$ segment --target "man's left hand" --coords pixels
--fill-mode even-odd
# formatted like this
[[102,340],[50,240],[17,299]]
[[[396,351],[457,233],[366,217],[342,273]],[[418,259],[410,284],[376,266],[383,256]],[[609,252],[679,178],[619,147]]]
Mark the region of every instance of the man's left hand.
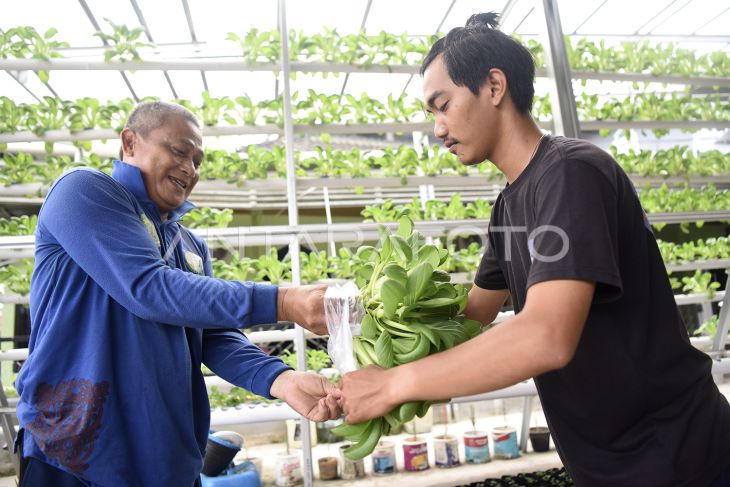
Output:
[[288,370],[279,375],[274,381],[270,390],[271,395],[282,400],[303,416],[312,421],[319,422],[338,418],[343,414],[339,404],[340,394],[339,389],[328,381],[326,377],[310,372],[304,372]]

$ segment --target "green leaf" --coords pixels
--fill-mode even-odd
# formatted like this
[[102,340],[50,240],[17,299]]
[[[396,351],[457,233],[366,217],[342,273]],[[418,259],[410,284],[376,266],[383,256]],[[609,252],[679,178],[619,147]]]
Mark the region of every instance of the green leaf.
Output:
[[398,307],[403,300],[407,292],[406,288],[399,282],[393,279],[387,279],[383,284],[380,291],[384,314],[388,319],[392,319],[395,315]]
[[437,267],[440,263],[440,254],[438,249],[434,246],[430,245],[426,245],[421,248],[418,253],[418,262],[428,262],[433,268]]
[[406,240],[413,232],[414,225],[412,220],[407,216],[403,216],[399,219],[399,223],[397,231],[397,235],[398,235]]
[[393,351],[392,340],[389,333],[385,332],[380,335],[375,344],[375,351],[379,366],[385,368],[391,368],[394,364],[394,355]]
[[440,297],[417,302],[418,306],[425,308],[435,308],[454,304],[459,303],[460,297],[451,298]]
[[368,338],[377,339],[378,329],[374,319],[369,314],[365,314],[362,320],[361,325],[361,331],[362,335]]
[[49,72],[46,70],[39,70],[37,73],[40,80],[44,83],[48,83],[49,79]]
[[410,273],[408,277],[407,286],[408,299],[406,304],[416,303],[421,297],[431,281],[431,277],[433,272],[433,268],[431,264],[427,262],[423,262],[414,268]]
[[406,286],[408,277],[406,272],[404,268],[397,264],[393,263],[394,264],[388,264],[383,270],[383,274],[389,278],[394,280],[398,282],[404,286]]
[[407,264],[411,262],[412,256],[412,250],[410,246],[404,238],[398,235],[394,235],[390,237],[393,247],[403,263]]

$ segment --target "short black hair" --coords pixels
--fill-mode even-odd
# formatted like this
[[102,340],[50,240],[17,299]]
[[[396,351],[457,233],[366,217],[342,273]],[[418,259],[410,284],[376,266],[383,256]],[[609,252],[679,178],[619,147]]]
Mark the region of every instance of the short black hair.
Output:
[[487,77],[490,70],[496,68],[504,72],[512,101],[519,112],[529,114],[532,108],[534,93],[535,64],[531,53],[519,42],[498,29],[498,14],[493,12],[473,14],[467,22],[465,27],[454,28],[445,36],[436,41],[422,63],[420,71],[422,75],[435,58],[442,54],[449,76],[457,86],[466,86],[474,95],[479,95],[480,89]]
[[[194,114],[187,108],[181,105],[162,101],[145,101],[138,104],[133,110],[129,116],[124,128],[128,128],[144,137],[148,136],[151,131],[165,123],[170,116],[179,116],[200,128],[200,122]],[[120,147],[119,156],[120,161],[123,157],[123,147]]]

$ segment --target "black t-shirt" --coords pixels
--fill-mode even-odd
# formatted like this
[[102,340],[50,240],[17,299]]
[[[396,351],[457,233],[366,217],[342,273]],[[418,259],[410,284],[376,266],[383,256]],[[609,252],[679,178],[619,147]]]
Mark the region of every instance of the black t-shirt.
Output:
[[596,281],[596,292],[575,356],[567,366],[535,378],[541,401],[561,459],[578,486],[705,486],[730,463],[730,407],[711,378],[711,358],[691,345],[676,305],[659,249],[631,181],[608,153],[582,140],[545,136],[532,161],[515,181],[501,192],[494,206],[487,247],[474,283],[484,289],[510,289],[516,314],[524,307],[529,286],[538,282],[562,279]]

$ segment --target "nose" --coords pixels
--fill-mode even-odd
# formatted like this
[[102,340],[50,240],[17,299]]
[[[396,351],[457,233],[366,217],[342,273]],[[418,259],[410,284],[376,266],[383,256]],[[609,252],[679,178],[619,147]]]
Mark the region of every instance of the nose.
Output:
[[185,174],[189,176],[195,174],[195,165],[192,157],[185,157],[182,162],[181,165],[181,169]]
[[434,123],[434,133],[437,138],[445,139],[448,134],[448,130],[445,121],[439,116],[437,116]]

